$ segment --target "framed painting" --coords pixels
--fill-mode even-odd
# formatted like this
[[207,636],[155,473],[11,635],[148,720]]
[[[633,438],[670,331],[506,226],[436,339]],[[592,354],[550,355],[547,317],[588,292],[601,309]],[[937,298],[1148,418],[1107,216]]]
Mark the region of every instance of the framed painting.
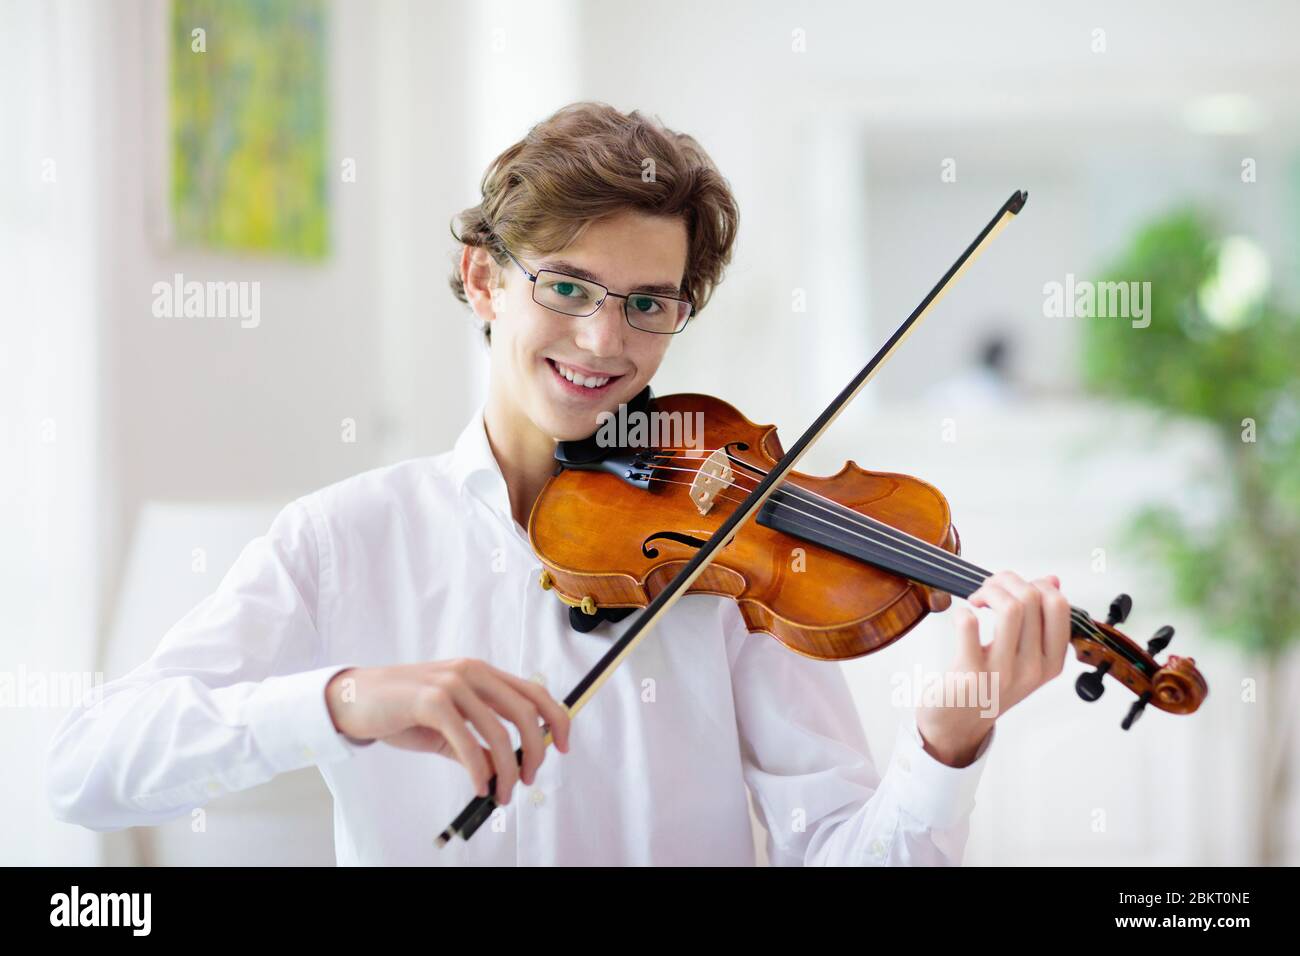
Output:
[[169,69],[167,88],[168,233],[177,245],[227,251],[317,259],[328,254],[329,238],[327,107],[327,16],[325,0],[170,0],[166,38]]

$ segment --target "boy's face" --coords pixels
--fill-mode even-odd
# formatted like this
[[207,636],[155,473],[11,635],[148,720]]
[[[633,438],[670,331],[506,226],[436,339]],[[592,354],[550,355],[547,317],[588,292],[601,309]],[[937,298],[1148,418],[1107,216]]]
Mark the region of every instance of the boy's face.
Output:
[[[519,424],[524,417],[546,436],[559,440],[583,439],[597,430],[599,413],[613,410],[639,393],[655,374],[674,336],[637,330],[629,325],[623,313],[624,299],[609,295],[594,314],[580,318],[553,311],[533,301],[533,285],[514,263],[506,263],[504,287],[496,290],[491,314],[491,400],[502,400]],[[627,211],[591,224],[575,242],[553,254],[540,256],[527,249],[511,250],[529,272],[549,269],[572,274],[587,273],[615,294],[664,285],[679,287],[684,277],[688,247],[687,229],[682,219]],[[582,379],[578,384],[565,378],[565,372]]]

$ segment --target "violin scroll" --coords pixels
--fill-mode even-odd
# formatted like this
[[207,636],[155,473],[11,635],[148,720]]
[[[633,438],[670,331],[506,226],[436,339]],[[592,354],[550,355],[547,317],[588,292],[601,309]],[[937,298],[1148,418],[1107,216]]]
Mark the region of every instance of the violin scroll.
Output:
[[1076,681],[1076,690],[1082,700],[1094,702],[1104,693],[1104,677],[1112,677],[1138,696],[1120,726],[1129,730],[1149,704],[1172,714],[1190,714],[1198,709],[1208,693],[1207,683],[1196,667],[1194,658],[1169,655],[1162,666],[1153,656],[1167,647],[1174,635],[1173,627],[1166,626],[1159,629],[1144,649],[1114,626],[1126,618],[1132,604],[1126,595],[1121,595],[1112,604],[1105,624],[1077,612],[1071,640],[1079,660],[1096,668],[1079,675]]

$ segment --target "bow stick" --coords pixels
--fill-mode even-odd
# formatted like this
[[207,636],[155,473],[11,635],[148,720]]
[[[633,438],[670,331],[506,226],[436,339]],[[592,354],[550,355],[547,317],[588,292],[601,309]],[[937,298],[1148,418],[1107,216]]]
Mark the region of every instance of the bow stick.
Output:
[[[1018,189],[1005,203],[910,315],[784,455],[659,594],[648,605],[565,699],[563,704],[571,717],[580,711],[609,676],[650,632],[660,618],[710,565],[716,553],[728,544],[742,524],[756,514],[778,485],[890,357],[919,322],[1013,216],[1019,213],[1027,200],[1027,192]],[[495,774],[489,783],[487,796],[476,796],[434,842],[441,848],[457,835],[468,841],[497,805],[492,795],[496,782]],[[543,747],[549,747],[553,740],[549,727],[543,723]],[[516,750],[516,761],[523,762],[522,746]]]

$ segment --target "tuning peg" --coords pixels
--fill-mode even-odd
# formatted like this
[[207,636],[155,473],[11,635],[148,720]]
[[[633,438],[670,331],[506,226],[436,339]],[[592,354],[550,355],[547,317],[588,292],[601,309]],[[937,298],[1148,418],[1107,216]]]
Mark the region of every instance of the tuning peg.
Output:
[[1175,632],[1172,626],[1167,625],[1160,628],[1147,644],[1147,652],[1153,656],[1166,648],[1172,640]]
[[1105,661],[1093,671],[1080,674],[1076,680],[1076,691],[1081,699],[1088,702],[1096,701],[1101,697],[1105,689],[1103,679],[1111,666],[1111,661]]
[[1150,691],[1146,691],[1135,701],[1121,725],[1124,730],[1129,730],[1141,715],[1143,712],[1152,695]]
[[1111,627],[1126,620],[1132,608],[1132,600],[1129,595],[1121,593],[1112,602],[1109,609],[1106,623]]

